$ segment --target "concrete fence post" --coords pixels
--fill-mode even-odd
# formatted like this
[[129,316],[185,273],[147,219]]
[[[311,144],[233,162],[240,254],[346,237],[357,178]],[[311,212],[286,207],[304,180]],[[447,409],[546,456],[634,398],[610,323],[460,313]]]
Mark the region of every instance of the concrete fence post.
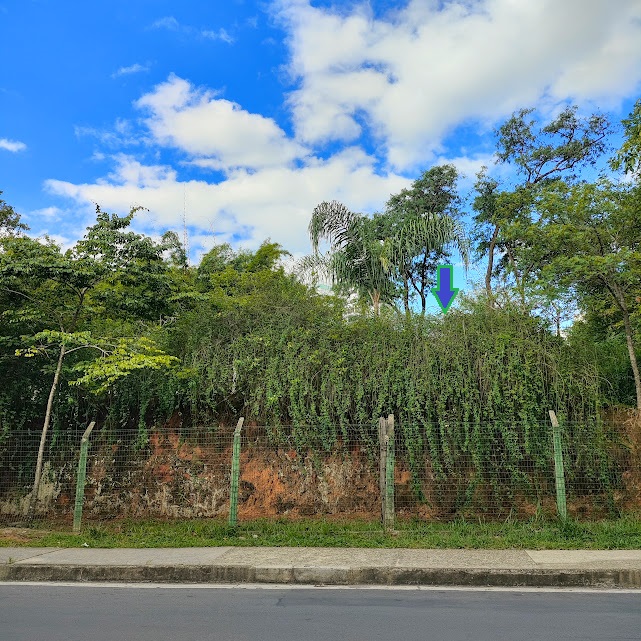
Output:
[[234,431],[233,443],[230,490],[230,502],[229,525],[235,527],[237,523],[238,495],[240,470],[241,434],[242,426],[244,421],[242,416],[238,421],[237,425]]
[[387,457],[386,430],[386,419],[380,416],[378,427],[379,449],[379,484],[381,507],[381,522],[385,524],[386,506],[387,495],[386,490],[386,479],[387,467],[386,463]]
[[395,494],[394,490],[395,452],[395,443],[394,416],[390,414],[386,422],[386,458],[385,481],[386,486],[385,497],[385,508],[384,527],[387,532],[394,530],[395,518]]
[[92,431],[95,425],[95,421],[92,421],[86,429],[81,439],[80,449],[80,453],[77,471],[77,478],[74,510],[73,523],[73,533],[79,533],[81,528],[82,515],[83,509],[86,475],[87,458],[88,454],[89,438]]
[[563,520],[566,520],[567,516],[566,489],[565,482],[563,456],[562,448],[561,429],[556,415],[553,410],[549,410],[549,415],[551,420],[553,431],[554,460],[555,464],[555,476],[556,498],[558,516]]
[[395,498],[394,487],[395,449],[394,424],[394,417],[391,413],[386,420],[383,416],[379,420],[378,430],[379,442],[379,485],[381,501],[381,519],[385,531],[390,531],[394,529],[394,522],[395,518],[394,509]]

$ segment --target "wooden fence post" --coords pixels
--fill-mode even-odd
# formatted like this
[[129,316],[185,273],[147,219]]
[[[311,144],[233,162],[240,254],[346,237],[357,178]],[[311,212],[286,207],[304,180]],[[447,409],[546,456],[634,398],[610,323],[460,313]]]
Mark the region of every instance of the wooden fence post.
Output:
[[230,502],[229,525],[235,527],[237,523],[238,491],[239,486],[240,464],[241,436],[241,431],[244,420],[242,416],[238,421],[237,425],[234,431],[230,490]]
[[563,520],[566,520],[567,516],[566,490],[564,472],[561,432],[557,416],[553,410],[549,410],[549,414],[553,429],[554,460],[555,464],[555,476],[556,498],[558,516]]
[[80,453],[77,471],[77,478],[74,510],[73,525],[73,533],[80,533],[84,498],[89,440],[90,435],[95,425],[95,421],[92,421],[86,429],[81,439],[80,449]]

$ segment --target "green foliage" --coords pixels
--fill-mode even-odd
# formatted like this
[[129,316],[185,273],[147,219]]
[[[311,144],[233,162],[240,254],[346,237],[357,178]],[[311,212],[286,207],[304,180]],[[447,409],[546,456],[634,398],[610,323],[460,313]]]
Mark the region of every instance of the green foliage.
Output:
[[607,138],[611,130],[608,120],[602,115],[594,114],[587,118],[577,117],[577,106],[564,108],[553,120],[541,127],[534,115],[534,109],[522,109],[514,113],[497,131],[497,154],[499,162],[513,162],[524,177],[526,184],[534,184],[557,178],[563,173],[566,177],[572,176],[574,171],[583,164],[593,164],[605,152],[607,145]]
[[573,353],[582,355],[582,357],[595,363],[598,369],[604,406],[635,406],[635,389],[634,382],[630,369],[630,360],[625,338],[623,334],[599,323],[597,319],[592,317],[585,320],[574,323],[568,335],[568,343]]
[[498,277],[505,279],[507,285],[505,289],[510,296],[514,290],[522,306],[526,308],[526,291],[531,271],[537,268],[537,262],[519,262],[517,254],[524,244],[524,235],[534,218],[533,201],[540,189],[558,180],[573,181],[577,178],[577,171],[587,165],[594,165],[607,149],[607,138],[611,130],[608,120],[598,113],[586,118],[577,117],[577,107],[568,107],[543,126],[534,109],[520,109],[496,130],[498,163],[511,163],[522,178],[516,185],[503,186],[488,175],[486,167],[479,173],[473,207],[475,212],[473,234],[479,256],[488,256],[485,287],[488,298],[493,299],[492,280]]
[[632,111],[628,117],[622,121],[624,129],[624,141],[621,147],[617,152],[611,162],[611,166],[616,170],[622,170],[627,173],[634,173],[638,174],[641,169],[641,98],[635,104]]
[[[32,462],[34,423],[41,424],[40,452],[37,459],[41,463],[49,428],[53,427],[51,446],[58,441],[61,426],[72,427],[86,421],[89,410],[104,415],[105,409],[72,390],[72,381],[98,393],[105,392],[118,380],[142,369],[168,367],[176,360],[161,351],[150,338],[149,323],[170,313],[172,287],[179,281],[170,274],[177,256],[164,260],[164,254],[177,249],[175,236],[167,235],[160,244],[128,229],[136,210],[126,216],[110,215],[96,208],[96,221],[74,247],[64,252],[50,240],[39,241],[25,236],[10,234],[0,237],[0,349],[0,420],[9,439],[19,444],[22,431],[27,431],[29,444],[23,448],[26,466]],[[37,471],[34,487],[40,482]],[[16,371],[23,377],[15,380]]]
[[421,177],[414,181],[410,189],[405,189],[388,199],[384,218],[387,236],[384,242],[383,262],[390,267],[402,291],[405,311],[409,312],[411,299],[419,296],[421,303],[421,312],[425,313],[430,287],[435,284],[435,276],[438,264],[449,263],[452,248],[458,249],[467,270],[468,264],[468,241],[463,226],[458,219],[460,214],[461,200],[456,188],[458,173],[453,165],[438,165],[424,172]]
[[[489,256],[485,297],[465,298],[444,317],[412,313],[415,299],[423,313],[437,266],[457,250],[467,265],[467,243],[455,168],[447,165],[428,169],[407,189],[389,197],[384,212],[368,216],[351,212],[339,202],[324,202],[314,209],[308,231],[315,254],[297,265],[317,274],[324,269],[334,283],[336,295],[323,296],[280,266],[288,252],[269,239],[253,252],[217,244],[191,269],[177,235],[169,231],[159,243],[130,229],[135,210],[125,217],[96,210],[96,222],[73,248],[65,252],[48,239],[40,241],[24,236],[18,214],[0,200],[0,459],[0,489],[18,451],[24,453],[20,479],[33,469],[39,427],[51,413],[51,447],[73,441],[75,431],[95,417],[108,436],[112,428],[129,428],[132,440],[144,447],[150,427],[179,412],[183,426],[233,424],[239,416],[269,426],[272,442],[314,451],[319,457],[339,446],[356,445],[376,458],[378,417],[395,414],[398,460],[408,461],[418,496],[451,505],[452,513],[488,494],[508,505],[546,479],[552,458],[547,409],[555,409],[564,428],[569,489],[596,478],[600,487],[612,488],[615,434],[609,433],[600,419],[604,405],[634,401],[635,388],[631,369],[641,327],[640,186],[575,182],[576,172],[602,155],[610,125],[599,115],[583,119],[570,107],[543,127],[530,109],[519,111],[498,130],[498,160],[512,163],[522,177],[517,185],[500,184],[483,171],[476,185],[474,241],[480,257]],[[625,124],[626,140],[617,160],[624,169],[636,168],[638,104]],[[357,292],[362,308],[346,305],[346,293]],[[584,318],[569,331],[564,326],[577,310]],[[430,477],[430,497],[420,479]],[[499,278],[504,291],[491,291]]]
[[[314,254],[303,259],[299,264],[299,269],[311,275],[314,283],[319,276],[328,277],[337,288],[345,292],[355,291],[361,299],[367,299],[372,304],[375,315],[379,314],[381,303],[392,304],[397,295],[397,290],[386,267],[383,254],[384,242],[387,235],[386,222],[380,215],[370,218],[364,215],[351,212],[341,203],[334,201],[321,203],[314,208],[309,226],[309,234]],[[328,253],[324,255],[318,252],[322,241],[327,241],[330,245]]]
[[[2,199],[0,199],[0,234],[5,235],[11,235],[25,231],[29,229],[27,225],[21,222],[20,215],[16,212],[12,206]],[[0,195],[2,195],[2,191],[0,191]]]
[[[448,258],[450,246],[458,249],[467,268],[468,252],[467,240],[462,226],[456,217],[460,200],[456,194],[457,173],[453,166],[445,165],[428,170],[408,188],[389,198],[386,213],[367,216],[351,212],[343,204],[336,201],[320,203],[314,210],[309,226],[310,239],[314,253],[298,263],[303,272],[311,275],[314,283],[319,276],[329,277],[337,290],[344,293],[356,292],[362,300],[367,299],[372,305],[375,315],[379,315],[381,302],[395,308],[396,300],[402,297],[405,313],[410,313],[410,300],[418,295],[421,300],[421,312],[425,312],[429,287],[433,284],[437,261]],[[319,245],[326,240],[330,246],[327,254],[320,254]]]
[[75,369],[83,374],[70,384],[84,386],[96,394],[104,393],[113,386],[115,382],[138,370],[147,369],[157,370],[169,368],[177,363],[178,359],[165,353],[157,347],[153,340],[146,337],[140,337],[133,339],[120,339],[115,346],[110,346],[110,351],[104,354],[102,358],[90,361],[85,361],[78,364]]
[[524,483],[524,468],[547,470],[552,452],[546,409],[555,408],[563,421],[582,423],[582,429],[574,434],[575,441],[588,449],[599,441],[600,382],[595,362],[573,353],[562,339],[550,335],[543,323],[515,308],[489,310],[484,301],[468,301],[463,309],[452,311],[445,318],[417,317],[402,323],[396,319],[359,317],[348,323],[323,299],[305,294],[300,285],[282,276],[273,276],[267,294],[278,315],[270,314],[270,307],[255,306],[241,311],[234,307],[209,312],[197,310],[189,320],[193,338],[201,336],[185,350],[185,361],[193,376],[192,401],[196,412],[237,415],[273,427],[273,438],[291,438],[297,447],[328,451],[340,442],[355,441],[375,452],[377,416],[395,414],[400,449],[408,455],[417,480],[426,455],[438,480],[451,482],[454,474],[465,474],[461,461],[474,462],[478,482],[494,482],[507,488]]
[[540,253],[537,280],[560,289],[573,289],[588,317],[598,317],[601,322],[613,329],[618,328],[625,335],[636,388],[637,408],[641,411],[641,383],[636,354],[638,346],[638,320],[641,309],[641,224],[638,186],[616,185],[602,179],[598,183],[569,186],[559,182],[543,191],[537,203],[540,218],[529,227],[524,235],[528,249],[522,254]]

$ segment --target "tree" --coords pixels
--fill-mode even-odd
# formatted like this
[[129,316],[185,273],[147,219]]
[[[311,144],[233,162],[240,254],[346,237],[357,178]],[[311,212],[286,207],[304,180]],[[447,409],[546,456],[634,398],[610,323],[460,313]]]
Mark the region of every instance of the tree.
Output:
[[[287,273],[279,263],[282,256],[287,254],[278,244],[266,241],[255,251],[244,250],[234,251],[228,246],[216,246],[206,255],[208,259],[201,267],[201,298],[168,329],[172,344],[171,352],[182,358],[192,383],[190,387],[191,412],[199,414],[203,420],[214,415],[230,418],[249,411],[255,416],[255,407],[243,405],[258,388],[269,389],[273,387],[270,372],[260,369],[261,355],[270,346],[278,346],[284,352],[290,349],[292,336],[300,332],[312,336],[323,331],[330,318],[342,320],[342,307],[338,298],[321,295],[299,281],[296,274]],[[269,394],[276,404],[277,394],[272,390]],[[249,379],[252,383],[252,390],[245,387]],[[201,385],[206,378],[211,384]]]
[[[0,236],[18,234],[29,229],[27,225],[21,222],[20,214],[17,213],[12,206],[2,199],[0,199]],[[0,196],[4,193],[0,190]]]
[[228,243],[216,245],[205,254],[204,254],[197,269],[197,281],[204,289],[209,286],[211,276],[224,270],[231,262],[234,256],[234,252]]
[[430,289],[434,284],[434,275],[437,265],[450,257],[449,247],[457,247],[467,269],[468,261],[468,243],[461,225],[457,219],[460,213],[461,200],[456,189],[458,175],[454,165],[439,165],[431,168],[423,173],[421,177],[414,181],[410,188],[390,197],[386,207],[389,234],[386,240],[383,255],[384,262],[393,267],[402,284],[404,310],[408,313],[410,309],[411,287],[414,294],[420,296],[422,313],[425,313],[427,299]]
[[636,391],[637,410],[641,411],[641,379],[636,351],[638,343],[638,334],[632,320],[641,310],[641,188],[634,186],[616,185],[602,178],[598,183],[570,185],[558,183],[543,193],[538,204],[540,218],[530,229],[529,242],[546,248],[546,257],[538,276],[540,281],[552,283],[560,288],[572,288],[576,291],[585,310],[593,313],[598,309],[604,318],[611,317],[611,325],[622,324]]
[[[408,188],[389,198],[385,214],[377,213],[370,217],[352,212],[337,201],[323,202],[314,209],[309,226],[310,238],[314,254],[303,261],[302,266],[309,271],[322,271],[330,276],[334,284],[356,291],[361,298],[369,298],[375,314],[379,315],[381,302],[392,305],[401,296],[406,314],[410,311],[411,287],[420,298],[423,313],[438,261],[449,256],[449,246],[455,246],[460,252],[467,268],[468,257],[467,242],[462,226],[455,217],[458,212],[459,198],[456,192],[457,172],[452,165],[444,165],[428,170]],[[324,240],[329,242],[329,252],[326,256],[319,253],[319,244]]]
[[[133,322],[159,319],[166,310],[169,291],[166,265],[162,253],[173,248],[171,242],[156,243],[149,238],[128,230],[136,210],[123,217],[105,213],[96,207],[97,221],[74,247],[64,253],[52,242],[43,243],[27,237],[9,236],[1,239],[0,266],[0,288],[5,295],[3,317],[21,321],[31,329],[30,335],[23,336],[23,346],[15,354],[30,357],[58,353],[48,396],[38,452],[34,482],[29,508],[29,517],[33,516],[40,482],[44,450],[55,397],[60,381],[65,357],[80,350],[94,352],[102,357],[99,363],[76,365],[85,372],[78,382],[97,385],[98,390],[136,369],[148,367],[157,368],[170,364],[171,358],[159,351],[148,339],[127,337],[126,333],[135,332]],[[92,323],[101,330],[103,336],[94,336],[91,331]]]
[[628,118],[622,120],[622,124],[624,128],[624,142],[611,161],[612,168],[616,170],[622,170],[627,173],[636,173],[638,179],[641,171],[641,98],[636,102]]
[[[576,176],[576,170],[587,164],[594,164],[606,149],[606,139],[610,132],[610,125],[604,116],[596,114],[586,118],[577,116],[577,106],[566,108],[548,124],[537,129],[537,120],[531,116],[533,109],[523,109],[516,112],[496,131],[498,164],[513,163],[523,180],[512,189],[499,189],[499,182],[489,177],[485,168],[479,175],[476,187],[477,195],[473,207],[476,212],[474,219],[478,253],[488,256],[485,283],[488,300],[493,300],[492,277],[498,270],[515,269],[514,252],[524,225],[530,222],[529,217],[536,188],[562,178],[571,182]],[[495,260],[497,250],[502,252],[504,259],[497,267]],[[524,279],[518,285],[523,292]],[[511,223],[516,223],[515,229],[510,229]],[[519,275],[515,270],[513,275],[519,280]]]
[[[396,295],[396,290],[382,259],[384,237],[384,220],[380,215],[373,218],[351,212],[346,206],[336,201],[320,203],[313,211],[309,227],[309,233],[314,255],[301,261],[300,266],[303,271],[326,273],[336,285],[356,291],[360,297],[368,297],[372,304],[375,315],[379,315],[381,303],[392,303]],[[328,241],[330,245],[329,255],[319,254],[319,247],[322,240]]]

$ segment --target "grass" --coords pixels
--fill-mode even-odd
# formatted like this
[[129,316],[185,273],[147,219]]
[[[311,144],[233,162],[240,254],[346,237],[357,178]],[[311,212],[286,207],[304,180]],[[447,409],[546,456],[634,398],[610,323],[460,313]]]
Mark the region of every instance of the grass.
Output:
[[235,530],[223,522],[212,520],[166,521],[145,521],[121,520],[85,525],[80,536],[70,533],[68,527],[39,524],[40,529],[0,530],[0,547],[12,546],[132,548],[215,546],[299,546],[389,548],[546,549],[641,549],[641,520],[626,517],[621,519],[583,522],[569,520],[565,522],[534,519],[530,521],[484,522],[459,521],[445,522],[411,522],[399,524],[396,533],[384,534],[378,523],[363,521],[335,522],[312,520],[295,522],[285,521],[256,521],[240,524]]

